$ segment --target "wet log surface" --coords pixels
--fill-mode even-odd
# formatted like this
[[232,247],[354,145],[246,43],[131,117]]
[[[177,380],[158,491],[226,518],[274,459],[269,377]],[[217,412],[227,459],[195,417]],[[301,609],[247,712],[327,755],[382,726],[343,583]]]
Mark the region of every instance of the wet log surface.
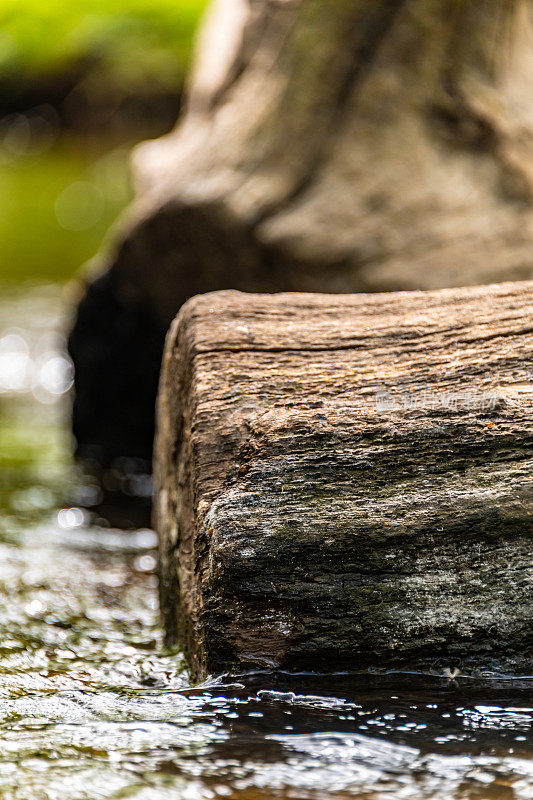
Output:
[[336,296],[313,294],[248,295],[229,290],[195,297],[182,308],[167,337],[158,404],[158,431],[155,450],[155,523],[160,536],[162,609],[169,641],[182,640],[196,675],[238,667],[331,670],[373,667],[490,669],[522,673],[531,669],[533,486],[533,282],[439,291]]

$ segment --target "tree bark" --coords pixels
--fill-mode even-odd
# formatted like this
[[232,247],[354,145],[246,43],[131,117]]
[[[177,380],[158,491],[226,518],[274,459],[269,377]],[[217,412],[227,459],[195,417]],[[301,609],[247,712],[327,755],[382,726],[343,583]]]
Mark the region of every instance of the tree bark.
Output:
[[[82,450],[99,438],[91,453],[106,458],[106,438],[97,432],[112,429],[116,438],[107,455],[122,454],[132,447],[132,432],[117,411],[131,401],[131,378],[140,363],[132,343],[153,337],[159,354],[163,332],[187,297],[210,290],[346,292],[436,288],[533,278],[533,41],[530,0],[232,0],[216,0],[201,38],[185,116],[172,134],[138,148],[133,158],[139,196],[122,228],[117,249],[104,280],[105,300],[126,323],[117,325],[98,312],[102,281],[83,300],[71,347],[78,374],[75,429]],[[154,381],[132,417],[143,430],[141,451],[152,438]],[[98,378],[103,369],[114,376],[109,392]],[[157,373],[148,350],[145,373]]]
[[533,282],[465,289],[371,295],[245,295],[231,290],[194,298],[184,306],[168,334],[161,377],[155,461],[155,525],[160,537],[161,608],[169,641],[184,644],[194,672],[200,676],[237,667],[269,667],[326,671],[367,667],[433,668],[447,666],[475,672],[486,669],[523,672],[531,669],[533,488]]

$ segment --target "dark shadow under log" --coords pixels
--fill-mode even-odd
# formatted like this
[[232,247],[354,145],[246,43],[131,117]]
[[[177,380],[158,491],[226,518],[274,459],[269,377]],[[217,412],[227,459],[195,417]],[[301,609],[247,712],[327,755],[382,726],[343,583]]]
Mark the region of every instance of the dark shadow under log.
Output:
[[329,671],[370,667],[434,668],[458,667],[465,671],[500,670],[523,674],[531,670],[533,487],[533,282],[431,292],[331,296],[314,294],[248,295],[231,291],[197,297],[185,304],[168,335],[160,386],[155,465],[156,492],[155,523],[160,538],[162,610],[169,642],[183,642],[196,675],[236,668],[272,667]]

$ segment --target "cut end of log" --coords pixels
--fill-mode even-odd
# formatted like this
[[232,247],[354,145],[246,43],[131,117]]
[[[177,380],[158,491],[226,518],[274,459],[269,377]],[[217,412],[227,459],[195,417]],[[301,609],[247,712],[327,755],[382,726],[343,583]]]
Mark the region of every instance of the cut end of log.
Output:
[[533,532],[533,326],[533,282],[441,291],[338,296],[305,294],[249,295],[227,290],[197,297],[185,304],[167,336],[159,394],[155,467],[155,523],[161,542],[161,606],[169,641],[181,641],[197,676],[244,667],[328,671],[374,668],[439,668],[453,664],[465,671],[498,670],[520,673],[531,669],[531,536]]

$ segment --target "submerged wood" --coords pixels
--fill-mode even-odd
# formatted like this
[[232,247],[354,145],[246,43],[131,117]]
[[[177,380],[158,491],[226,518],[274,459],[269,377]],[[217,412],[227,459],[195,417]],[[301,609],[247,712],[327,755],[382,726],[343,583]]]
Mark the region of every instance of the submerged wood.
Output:
[[373,667],[490,669],[520,672],[531,670],[533,481],[533,282],[441,291],[330,296],[317,294],[248,295],[233,291],[211,293],[188,301],[174,322],[167,339],[160,385],[155,463],[155,524],[160,537],[161,605],[169,642],[182,642],[197,676],[240,667],[327,670]]

